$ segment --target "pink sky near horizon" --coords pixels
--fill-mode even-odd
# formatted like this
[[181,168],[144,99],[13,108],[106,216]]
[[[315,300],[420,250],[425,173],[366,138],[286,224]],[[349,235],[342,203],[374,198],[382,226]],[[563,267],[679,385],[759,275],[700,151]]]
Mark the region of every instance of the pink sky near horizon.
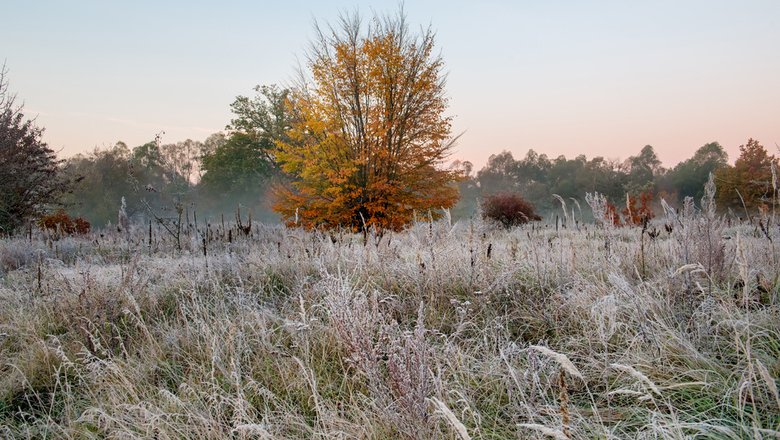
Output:
[[[667,167],[690,157],[698,147],[715,140],[725,147],[732,162],[748,138],[758,139],[772,155],[780,152],[780,1],[710,1],[630,3],[617,1],[563,2],[449,2],[430,0],[404,4],[412,26],[432,24],[446,65],[454,134],[463,133],[451,159],[471,160],[479,170],[491,155],[508,149],[519,160],[530,148],[553,159],[560,155],[625,159],[650,144]],[[253,85],[288,82],[312,35],[312,19],[331,23],[342,10],[394,12],[395,1],[351,2],[340,0],[316,3],[297,1],[263,8],[259,3],[235,1],[215,5],[204,2],[134,2],[131,6],[92,1],[70,4],[54,1],[14,2],[6,9],[12,20],[0,29],[0,57],[6,61],[11,88],[25,104],[26,113],[46,129],[45,140],[64,157],[123,141],[132,147],[143,144],[164,130],[163,143],[204,139],[230,121],[229,105],[237,95],[251,95]]]

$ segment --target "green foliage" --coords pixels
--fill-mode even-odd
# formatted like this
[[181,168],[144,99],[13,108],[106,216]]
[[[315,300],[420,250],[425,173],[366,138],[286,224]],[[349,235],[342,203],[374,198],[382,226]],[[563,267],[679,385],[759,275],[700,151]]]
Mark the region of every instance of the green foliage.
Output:
[[691,158],[681,162],[666,174],[659,185],[659,189],[663,191],[668,195],[681,200],[685,197],[691,197],[698,202],[704,195],[704,187],[711,173],[715,173],[720,169],[727,166],[728,155],[720,144],[716,142],[712,142],[700,147]]
[[490,157],[487,165],[479,171],[473,181],[477,188],[476,196],[470,193],[464,193],[464,197],[481,197],[505,191],[514,191],[519,193],[541,213],[549,212],[557,208],[553,194],[557,194],[565,199],[580,200],[585,192],[598,192],[613,200],[625,199],[625,188],[628,177],[623,168],[615,162],[599,157],[588,160],[582,154],[571,160],[561,156],[551,161],[545,154],[539,154],[530,149],[524,159],[515,160],[510,152],[506,151]]
[[[264,86],[255,86],[255,97],[239,96],[230,106],[234,116],[227,128],[232,132],[238,132],[243,133],[255,139],[264,138],[273,141],[286,140],[291,117],[287,104],[289,93],[288,89],[280,89],[277,85]],[[273,150],[264,147],[262,151],[264,156],[269,162],[273,162]]]
[[234,116],[228,128],[230,135],[204,152],[201,164],[203,175],[199,185],[199,193],[202,198],[201,202],[207,211],[214,213],[234,210],[237,205],[243,205],[253,211],[259,219],[273,220],[278,217],[271,212],[267,197],[271,186],[278,175],[276,167],[274,150],[276,141],[285,140],[290,117],[286,105],[288,91],[274,86],[257,86],[255,97],[238,96],[231,106]]
[[71,193],[65,197],[64,202],[72,214],[84,217],[92,224],[102,226],[108,223],[117,221],[117,211],[122,197],[126,198],[130,211],[128,215],[133,216],[140,208],[140,196],[133,182],[129,179],[131,171],[130,151],[125,143],[119,142],[111,148],[103,150],[96,150],[86,155],[79,155],[72,158],[67,161],[64,168],[64,173],[76,182]]
[[265,190],[269,183],[273,167],[267,157],[266,152],[273,148],[273,142],[267,138],[257,138],[243,132],[236,132],[231,135],[224,144],[219,146],[212,152],[203,156],[202,163],[204,174],[200,184],[200,194],[204,197],[208,207],[213,210],[224,210],[231,211],[239,203],[246,206],[257,206],[264,195]]
[[225,143],[217,148],[214,152],[204,155],[202,159],[202,166],[205,172],[204,176],[200,182],[203,187],[213,191],[223,192],[244,191],[260,186],[268,177],[271,167],[263,152],[273,147],[267,139],[257,139],[247,134],[238,132],[231,135]]
[[174,204],[186,204],[194,202],[194,174],[200,168],[197,159],[204,147],[202,143],[190,140],[173,144],[161,145],[158,139],[130,150],[122,141],[106,150],[96,150],[86,155],[79,155],[68,160],[64,168],[65,174],[75,182],[72,193],[65,198],[65,203],[72,214],[85,217],[90,223],[101,226],[117,221],[117,211],[123,197],[127,203],[127,215],[131,218],[143,214],[148,207],[161,212],[164,217]]
[[638,193],[655,190],[655,178],[663,174],[664,171],[658,158],[652,146],[646,145],[641,151],[639,155],[630,157],[626,163],[628,169],[627,180],[625,188],[626,192],[631,193]]

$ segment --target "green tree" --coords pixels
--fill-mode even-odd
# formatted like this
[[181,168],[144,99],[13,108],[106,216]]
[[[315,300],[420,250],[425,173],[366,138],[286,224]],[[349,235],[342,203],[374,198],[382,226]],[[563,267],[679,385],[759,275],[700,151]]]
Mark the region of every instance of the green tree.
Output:
[[460,196],[458,203],[453,207],[451,212],[453,220],[468,218],[475,214],[480,197],[480,188],[479,183],[473,171],[473,164],[468,161],[463,161],[455,160],[449,168],[464,177],[458,183],[458,189]]
[[162,145],[159,134],[155,140],[136,147],[132,151],[130,159],[131,163],[130,177],[135,179],[137,185],[153,192],[163,192],[175,194],[184,194],[190,190],[192,173],[196,165],[192,161],[198,148],[192,141],[176,144]]
[[229,134],[222,139],[210,138],[204,147],[202,159],[202,178],[199,185],[200,193],[205,200],[210,212],[215,213],[235,210],[237,203],[246,207],[255,212],[255,217],[271,221],[279,218],[271,212],[268,196],[270,188],[279,176],[275,155],[276,143],[288,140],[286,133],[290,125],[290,113],[287,106],[288,91],[274,86],[257,86],[255,97],[238,96],[231,106],[234,116],[227,128]]
[[571,160],[562,155],[552,161],[544,154],[529,150],[523,159],[515,160],[510,152],[505,151],[497,155],[492,155],[485,166],[477,174],[476,179],[482,196],[508,191],[516,191],[543,213],[559,208],[552,194],[556,194],[566,199],[573,198],[579,202],[586,192],[598,192],[605,195],[611,200],[625,201],[625,188],[627,180],[627,175],[618,163],[598,157],[589,161],[582,154]]
[[521,194],[530,203],[542,212],[549,210],[552,203],[551,198],[553,193],[549,185],[550,172],[554,164],[543,154],[539,154],[530,149],[522,160],[515,160],[511,152],[506,151],[490,157],[486,166],[477,173],[477,177],[483,198],[497,193],[514,192]]
[[518,192],[541,213],[548,212],[552,209],[553,204],[552,191],[550,187],[550,172],[553,167],[553,162],[544,154],[539,154],[533,150],[529,150],[526,155],[522,160],[517,161],[515,173],[518,182],[516,186]]
[[692,157],[678,164],[664,176],[659,186],[665,193],[676,196],[680,201],[685,197],[691,197],[698,202],[704,196],[704,187],[707,182],[710,173],[715,173],[720,169],[728,165],[728,154],[718,142],[711,142],[699,148]]
[[655,182],[658,177],[662,175],[664,171],[658,158],[652,146],[646,145],[641,151],[639,155],[630,157],[626,162],[628,172],[625,192],[633,194],[638,194],[648,191],[655,193]]
[[491,155],[488,159],[487,164],[477,173],[476,178],[482,194],[487,195],[516,189],[519,183],[518,178],[518,165],[511,152],[507,151],[502,151],[501,153]]
[[608,160],[601,157],[596,157],[587,162],[584,168],[582,176],[579,180],[583,192],[598,193],[604,195],[610,200],[615,201],[625,199],[624,188],[626,184],[627,176],[623,171],[619,163],[613,160]]
[[94,226],[99,227],[104,226],[109,222],[117,222],[117,211],[124,196],[129,210],[128,215],[133,216],[141,209],[140,194],[129,178],[131,170],[130,150],[124,142],[119,142],[112,147],[104,150],[95,149],[92,153],[78,155],[67,160],[63,170],[66,175],[75,182],[71,193],[66,196],[63,201],[72,215],[86,218]]
[[200,192],[207,200],[209,211],[214,213],[234,210],[238,203],[258,212],[267,214],[268,208],[263,202],[266,196],[272,173],[273,165],[262,151],[267,148],[258,144],[262,142],[245,133],[238,132],[231,134],[225,143],[203,157],[202,165],[204,170],[203,178],[200,183]]
[[265,158],[268,163],[275,164],[275,142],[289,142],[288,132],[291,127],[292,117],[289,106],[289,99],[290,93],[289,89],[282,89],[275,85],[255,86],[255,97],[238,96],[231,106],[231,110],[235,116],[231,121],[227,128],[230,133],[242,133],[256,140],[259,148],[258,153]]
[[0,234],[11,234],[28,220],[41,214],[47,206],[57,201],[65,186],[65,182],[60,177],[60,163],[55,154],[42,139],[43,129],[36,126],[33,120],[24,117],[22,105],[15,105],[15,96],[9,93],[5,65],[0,70]]

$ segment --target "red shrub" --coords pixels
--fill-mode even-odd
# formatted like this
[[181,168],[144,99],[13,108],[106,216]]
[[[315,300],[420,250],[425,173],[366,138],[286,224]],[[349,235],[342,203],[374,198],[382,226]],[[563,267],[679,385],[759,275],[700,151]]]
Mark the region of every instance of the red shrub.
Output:
[[646,191],[641,193],[637,201],[637,197],[628,195],[627,206],[622,212],[623,215],[627,224],[639,226],[644,224],[645,221],[652,219],[654,215],[650,206],[653,197],[651,192]]
[[613,226],[622,226],[621,218],[616,207],[611,203],[607,201],[605,216],[604,221],[611,222]]
[[530,221],[538,221],[542,219],[535,213],[532,205],[516,193],[499,193],[485,197],[482,207],[483,209],[483,218],[499,222],[506,228],[526,223]]
[[60,209],[50,214],[43,216],[39,219],[38,224],[42,229],[47,230],[58,235],[85,234],[89,232],[91,228],[91,224],[86,220],[80,217],[75,218],[71,218],[65,211]]
[[91,226],[90,222],[85,219],[81,217],[77,217],[73,220],[74,232],[77,234],[86,234],[90,232]]

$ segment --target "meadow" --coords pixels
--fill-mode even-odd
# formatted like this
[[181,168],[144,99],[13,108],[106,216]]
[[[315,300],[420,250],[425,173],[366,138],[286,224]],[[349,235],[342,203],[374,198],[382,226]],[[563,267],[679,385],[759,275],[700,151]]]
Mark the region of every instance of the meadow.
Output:
[[780,305],[779,227],[770,216],[750,222],[730,221],[705,205],[703,210],[688,204],[679,210],[668,209],[643,228],[569,222],[569,226],[536,223],[505,230],[478,219],[419,221],[403,232],[385,234],[307,231],[255,223],[247,233],[234,225],[205,225],[186,234],[180,249],[155,225],[150,244],[147,225],[56,239],[40,231],[0,241],[0,438],[194,438],[476,439],[773,438],[780,436]]

